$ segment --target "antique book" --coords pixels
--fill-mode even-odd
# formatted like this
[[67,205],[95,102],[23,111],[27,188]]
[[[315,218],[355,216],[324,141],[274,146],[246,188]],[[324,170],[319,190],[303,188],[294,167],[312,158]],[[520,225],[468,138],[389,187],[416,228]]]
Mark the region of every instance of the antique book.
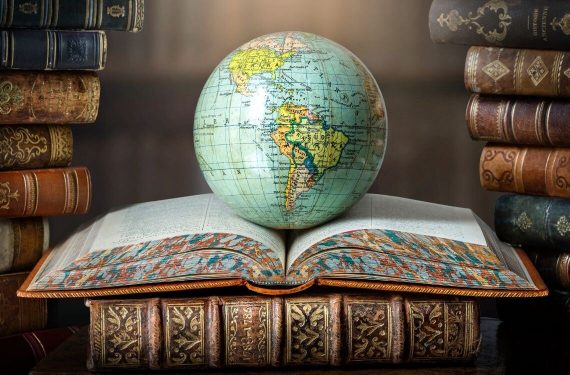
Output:
[[69,214],[79,214],[86,213],[90,207],[91,197],[91,181],[88,169],[84,167],[68,167],[66,168],[56,168],[8,171],[0,172],[0,217],[17,217],[50,216]]
[[518,48],[536,48],[556,50],[570,50],[570,2],[562,0],[534,0],[530,1],[510,0],[434,0],[430,8],[429,19],[430,36],[435,43],[447,43],[484,46],[498,46]]
[[262,293],[290,293],[305,289],[315,284],[368,289],[482,296],[544,296],[547,291],[530,261],[523,252],[499,241],[493,231],[469,210],[394,197],[369,194],[343,215],[323,225],[308,230],[280,231],[266,228],[241,219],[213,194],[206,194],[138,204],[113,211],[80,229],[42,258],[18,294],[24,297],[76,297],[171,291],[214,287],[243,286]]
[[18,288],[26,278],[28,274],[26,271],[22,273],[15,273],[0,275],[0,337],[21,332],[37,330],[44,328],[47,322],[47,303],[45,299],[23,299],[17,297],[16,292]]
[[540,274],[551,288],[560,289],[570,291],[570,252],[555,253],[546,251],[545,249],[528,250],[529,256],[535,265]]
[[524,195],[503,195],[497,199],[494,212],[496,233],[501,240],[517,246],[549,249],[550,250],[566,251],[570,250],[570,199]]
[[561,344],[566,345],[565,355],[563,358],[567,365],[568,348],[567,333],[570,333],[570,326],[568,323],[570,320],[570,292],[553,289],[546,298],[535,299],[531,300],[525,299],[502,299],[497,301],[497,311],[500,319],[510,324],[520,324],[523,332],[535,329],[542,330],[546,327],[550,326],[554,326],[556,331],[555,335],[561,339]]
[[12,31],[0,31],[0,69],[49,70],[100,70],[104,68],[106,57],[106,37],[103,31],[59,31],[29,30],[14,30]]
[[464,74],[465,85],[468,90],[475,93],[515,95],[526,95],[552,97],[570,97],[570,53],[560,51],[512,49],[492,47],[477,47],[469,48],[467,55]]
[[557,146],[570,146],[570,122],[566,119],[570,118],[570,101],[550,98],[501,96],[472,94],[466,109],[466,120],[469,133],[473,139],[500,143]]
[[482,151],[480,159],[480,178],[481,186],[487,190],[566,198],[570,197],[570,149],[564,148],[531,147],[494,144],[487,144]]
[[245,296],[145,299],[87,300],[90,311],[90,340],[86,365],[90,369],[185,369],[325,365],[457,361],[469,361],[475,358],[480,343],[478,303],[470,299],[444,299],[430,296],[412,297],[375,293],[371,294],[326,294],[283,297]]
[[0,71],[0,93],[4,99],[0,103],[0,124],[54,124],[91,123],[95,121],[97,116],[100,97],[100,81],[96,74],[91,72],[32,72]]
[[71,336],[79,331],[79,327],[70,326],[64,327],[47,329],[21,333],[0,338],[0,359],[3,363],[3,371],[10,374],[23,374],[29,372],[33,367],[37,363]]
[[28,271],[33,268],[49,245],[49,225],[46,218],[17,218],[15,219],[0,219],[0,274],[11,272]]
[[104,30],[116,30],[136,32],[142,30],[144,11],[144,0],[90,0],[86,1],[68,0],[37,0],[32,2],[27,0],[0,1],[0,28],[7,29],[13,28],[40,29]]
[[68,126],[41,126],[37,125],[31,126],[0,126],[0,170],[14,170],[69,166],[71,162],[73,153],[73,140],[71,128]]

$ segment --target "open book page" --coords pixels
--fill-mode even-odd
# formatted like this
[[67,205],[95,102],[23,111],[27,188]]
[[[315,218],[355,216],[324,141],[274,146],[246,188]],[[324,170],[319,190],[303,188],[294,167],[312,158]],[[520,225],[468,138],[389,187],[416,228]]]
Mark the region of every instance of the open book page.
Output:
[[[282,266],[285,262],[285,240],[282,232],[274,231],[249,222],[237,216],[221,201],[212,194],[199,195],[137,204],[111,212],[74,234],[66,241],[54,249],[34,279],[37,280],[53,271],[62,270],[82,258],[88,258],[89,254],[126,246],[193,234],[230,233],[253,239],[264,245],[265,248],[275,253],[272,257],[280,260]],[[121,255],[111,257],[115,263],[120,262]],[[109,266],[109,262],[98,266]],[[216,246],[223,248],[223,243]]]

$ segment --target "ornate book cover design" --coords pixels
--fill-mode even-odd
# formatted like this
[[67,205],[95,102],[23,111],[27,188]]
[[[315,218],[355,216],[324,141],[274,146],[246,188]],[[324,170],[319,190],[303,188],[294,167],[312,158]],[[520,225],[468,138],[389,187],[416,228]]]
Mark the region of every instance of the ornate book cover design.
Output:
[[544,286],[524,253],[500,242],[492,231],[469,210],[392,197],[369,194],[343,216],[324,225],[308,230],[287,232],[268,229],[241,219],[212,194],[207,194],[139,204],[115,211],[80,229],[66,241],[53,249],[35,268],[34,274],[21,289],[19,296],[73,297],[189,289],[232,285],[300,287],[316,283],[326,285],[403,291],[492,296],[529,296],[546,294]]
[[478,305],[472,300],[450,299],[371,294],[355,295],[328,294],[293,297],[273,297],[251,296],[161,299],[88,300],[91,315],[88,369],[163,369],[196,370],[209,368],[262,367],[390,363],[468,361],[475,358],[480,341]]

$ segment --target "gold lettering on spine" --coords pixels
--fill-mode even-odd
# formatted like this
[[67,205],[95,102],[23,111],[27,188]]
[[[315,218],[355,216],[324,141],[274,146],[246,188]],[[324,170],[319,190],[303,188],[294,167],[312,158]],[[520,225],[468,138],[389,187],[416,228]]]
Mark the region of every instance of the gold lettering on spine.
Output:
[[168,367],[179,366],[190,366],[203,365],[206,363],[205,348],[205,316],[203,303],[188,303],[186,304],[167,304],[165,314],[166,314],[165,331],[165,344],[166,364]]
[[135,367],[141,365],[142,336],[141,317],[141,306],[134,304],[114,304],[109,306],[101,306],[101,316],[101,356],[103,367]]

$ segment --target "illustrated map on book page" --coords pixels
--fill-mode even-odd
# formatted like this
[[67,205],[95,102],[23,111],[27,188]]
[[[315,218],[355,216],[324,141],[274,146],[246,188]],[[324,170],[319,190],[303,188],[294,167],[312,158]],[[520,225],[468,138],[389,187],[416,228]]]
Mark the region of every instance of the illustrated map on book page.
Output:
[[312,229],[299,231],[278,231],[262,227],[240,218],[212,194],[206,194],[138,204],[113,211],[80,229],[43,258],[21,289],[19,295],[25,297],[50,297],[110,295],[130,292],[147,292],[188,289],[217,285],[211,281],[236,280],[260,287],[291,287],[316,283],[326,285],[369,288],[373,289],[488,296],[538,296],[547,294],[545,286],[524,253],[498,240],[492,230],[469,210],[396,197],[368,194],[349,211],[328,223]]

